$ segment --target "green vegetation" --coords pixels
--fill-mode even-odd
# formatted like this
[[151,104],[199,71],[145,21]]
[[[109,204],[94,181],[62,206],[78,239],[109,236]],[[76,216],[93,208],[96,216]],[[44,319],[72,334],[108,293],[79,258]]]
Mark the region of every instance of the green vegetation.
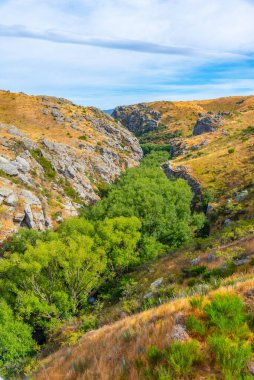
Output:
[[207,317],[208,315],[210,325],[215,326],[220,333],[227,334],[229,333],[237,335],[241,332],[241,328],[244,324],[246,320],[246,315],[244,311],[244,306],[242,300],[238,296],[229,294],[227,295],[216,295],[211,303],[206,306],[205,310]]
[[240,379],[242,373],[251,357],[251,347],[250,343],[246,343],[241,341],[234,341],[226,337],[222,336],[212,335],[208,341],[212,351],[215,353],[216,360],[218,364],[221,368],[226,380]]
[[[193,216],[191,210],[192,193],[184,180],[169,182],[158,164],[168,158],[168,152],[160,151],[147,155],[140,168],[127,170],[116,183],[105,189],[105,197],[93,206],[85,209],[80,218],[73,218],[63,222],[56,232],[44,232],[22,229],[8,241],[2,251],[4,258],[0,262],[0,280],[1,298],[8,306],[16,319],[24,321],[30,332],[34,333],[38,342],[44,342],[51,331],[62,323],[75,317],[82,317],[84,321],[81,325],[81,330],[86,331],[99,323],[91,313],[88,298],[94,292],[102,292],[102,295],[118,293],[117,298],[122,297],[123,309],[129,313],[137,308],[137,301],[128,299],[128,294],[133,291],[131,284],[119,282],[122,275],[135,266],[158,256],[170,248],[176,248],[192,239],[199,224],[203,222],[203,217]],[[60,183],[65,186],[67,195],[78,201],[75,191],[66,183]],[[42,156],[36,151],[34,155],[46,164]],[[0,364],[0,373],[4,373],[4,364]],[[14,358],[10,358],[8,365],[12,366]],[[120,286],[113,283],[117,279]],[[26,351],[28,355],[32,351]]]
[[35,352],[36,346],[35,342],[32,338],[32,328],[26,324],[21,320],[17,320],[14,316],[12,309],[10,308],[4,300],[0,300],[0,371],[1,375],[10,378],[27,364],[27,358]]
[[36,149],[31,151],[31,154],[36,161],[41,165],[43,169],[45,174],[45,178],[49,180],[53,180],[56,176],[56,173],[50,161],[45,158],[42,153],[40,149]]
[[196,318],[196,317],[192,315],[188,318],[187,323],[187,328],[192,334],[200,336],[205,336],[206,332],[206,327],[204,323]]
[[156,151],[154,152],[161,151],[165,151],[169,153],[171,152],[171,145],[169,144],[164,144],[160,145],[152,143],[147,143],[145,144],[141,144],[141,147],[145,156],[150,153]]
[[174,373],[178,376],[186,376],[190,375],[193,365],[194,364],[200,361],[202,357],[200,349],[199,344],[196,340],[192,340],[186,343],[180,342],[176,342],[172,343],[168,352],[166,355],[168,362]]

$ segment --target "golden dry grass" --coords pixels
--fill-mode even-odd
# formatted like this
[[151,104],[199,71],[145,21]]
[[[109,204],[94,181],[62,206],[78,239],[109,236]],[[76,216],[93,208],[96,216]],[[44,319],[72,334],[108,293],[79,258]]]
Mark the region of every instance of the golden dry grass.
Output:
[[[191,309],[188,297],[183,299],[178,299],[154,309],[129,317],[95,331],[85,334],[78,344],[73,347],[65,347],[42,362],[42,368],[34,375],[33,379],[38,380],[79,380],[83,379],[118,380],[122,379],[135,380],[141,378],[135,365],[136,359],[139,358],[146,362],[146,350],[148,346],[155,345],[162,350],[170,345],[170,334],[175,323],[176,317],[180,314],[186,317],[190,312]],[[205,298],[204,302],[207,302],[215,294],[222,294],[229,291],[241,295],[245,295],[249,292],[254,290],[254,278],[244,282],[240,282],[233,286],[225,287],[215,291],[210,292]],[[195,379],[203,379],[214,371],[207,365],[200,368],[195,368]],[[249,307],[253,307],[253,303],[251,300]],[[126,377],[124,377],[124,371],[128,371]]]

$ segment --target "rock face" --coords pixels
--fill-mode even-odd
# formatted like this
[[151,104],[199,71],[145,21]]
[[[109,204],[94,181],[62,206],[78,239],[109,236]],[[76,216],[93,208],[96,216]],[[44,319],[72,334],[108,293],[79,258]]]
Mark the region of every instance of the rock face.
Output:
[[153,110],[150,110],[148,106],[144,104],[139,104],[132,106],[120,106],[115,109],[112,114],[112,117],[119,121],[130,131],[137,135],[141,135],[143,133],[152,131],[157,129],[159,125],[160,115],[159,113]]
[[98,201],[100,188],[117,178],[123,170],[129,167],[137,166],[142,157],[142,151],[136,138],[132,134],[109,116],[97,109],[92,107],[88,108],[77,106],[67,100],[48,97],[33,97],[22,94],[13,94],[0,91],[0,107],[1,111],[0,118],[0,242],[20,226],[41,229],[50,228],[53,224],[61,221],[66,217],[77,215],[78,210],[82,204],[90,204]]
[[212,132],[216,130],[224,125],[224,120],[223,122],[222,117],[221,113],[220,113],[216,115],[210,113],[210,114],[201,115],[201,116],[197,121],[194,127],[193,134],[194,136],[204,134],[202,133]]
[[202,194],[201,190],[201,186],[197,179],[194,178],[185,166],[180,165],[174,167],[171,161],[169,161],[161,166],[163,170],[168,179],[181,179],[179,178],[186,180],[191,188],[194,194],[194,201],[195,201],[200,198]]

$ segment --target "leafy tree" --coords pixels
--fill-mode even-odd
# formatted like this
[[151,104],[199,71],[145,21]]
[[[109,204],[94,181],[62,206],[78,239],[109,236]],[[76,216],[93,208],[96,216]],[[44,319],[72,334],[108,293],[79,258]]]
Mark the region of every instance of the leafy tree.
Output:
[[47,242],[39,241],[35,247],[30,246],[24,254],[14,253],[7,259],[0,261],[0,272],[1,276],[0,285],[0,289],[5,297],[17,311],[22,316],[33,325],[48,327],[56,322],[69,318],[70,316],[78,314],[79,310],[86,305],[88,295],[90,291],[100,283],[101,279],[101,274],[105,271],[106,265],[106,258],[105,251],[96,245],[94,239],[88,236],[78,235],[72,238],[67,238],[66,241],[58,239]]
[[70,237],[77,234],[91,236],[95,235],[94,234],[94,227],[92,223],[88,221],[84,218],[81,218],[73,217],[62,222],[57,232],[59,233],[61,237]]
[[125,217],[115,217],[117,218],[110,219],[106,218],[103,222],[98,223],[98,234],[100,243],[105,249],[107,253],[109,261],[113,269],[119,271],[124,269],[131,265],[136,264],[139,260],[139,253],[137,247],[137,245],[140,239],[141,235],[140,233],[141,223],[138,218],[134,217],[127,218]]
[[190,209],[192,194],[188,184],[183,180],[171,182],[166,178],[161,168],[144,166],[138,169],[129,169],[114,186],[112,185],[106,198],[96,204],[87,214],[95,220],[107,218],[113,218],[123,216],[128,217],[135,216],[140,219],[142,223],[142,227],[141,231],[143,235],[153,236],[162,243],[174,246],[178,246],[187,241],[192,235],[192,217]]
[[15,318],[11,308],[7,304],[2,298],[0,301],[0,374],[8,379],[10,377],[22,369],[26,362],[27,357],[33,354],[36,347],[35,342],[32,338],[32,328],[21,321]]

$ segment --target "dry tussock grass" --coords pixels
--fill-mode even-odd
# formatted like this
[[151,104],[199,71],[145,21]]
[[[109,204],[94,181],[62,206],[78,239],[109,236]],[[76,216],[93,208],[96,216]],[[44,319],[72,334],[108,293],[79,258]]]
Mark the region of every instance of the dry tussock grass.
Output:
[[[172,301],[159,307],[124,319],[95,331],[85,334],[78,344],[74,347],[65,347],[42,362],[43,367],[33,378],[36,380],[79,380],[83,379],[118,380],[125,378],[129,380],[136,380],[140,378],[139,373],[135,365],[136,358],[140,358],[146,361],[146,350],[148,346],[155,345],[162,349],[166,347],[170,344],[170,334],[175,323],[176,317],[180,313],[187,316],[191,309],[189,301],[189,297]],[[217,293],[223,294],[230,291],[240,295],[246,294],[254,289],[254,277],[252,279],[242,282],[210,292],[204,301],[205,303]],[[209,368],[199,368],[196,379],[202,379],[204,373],[209,373]],[[197,309],[194,313],[200,313]],[[124,373],[128,374],[124,378]]]

